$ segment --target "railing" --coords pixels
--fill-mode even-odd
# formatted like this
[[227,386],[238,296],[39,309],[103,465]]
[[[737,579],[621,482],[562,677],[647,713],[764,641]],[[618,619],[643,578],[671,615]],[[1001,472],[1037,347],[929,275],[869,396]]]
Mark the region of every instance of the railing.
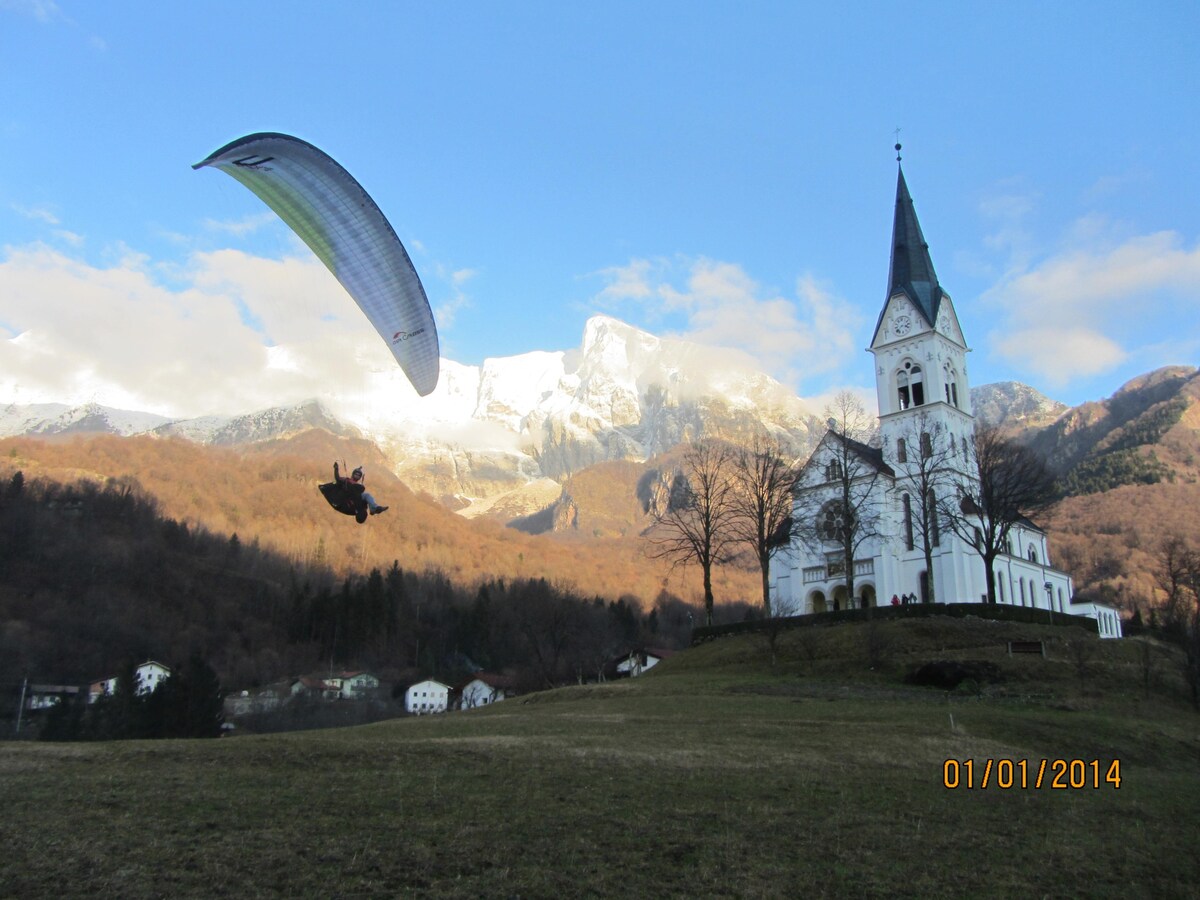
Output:
[[[844,568],[840,561],[830,563],[824,566],[805,567],[802,571],[803,582],[807,584],[826,581],[841,580],[844,575]],[[855,560],[854,569],[855,576],[869,576],[874,574],[874,563],[872,559],[866,560]]]

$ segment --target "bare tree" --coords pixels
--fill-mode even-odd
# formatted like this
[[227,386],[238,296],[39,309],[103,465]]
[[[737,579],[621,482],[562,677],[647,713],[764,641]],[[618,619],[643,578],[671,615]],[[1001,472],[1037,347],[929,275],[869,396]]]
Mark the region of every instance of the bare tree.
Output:
[[902,489],[903,517],[900,534],[908,550],[919,549],[923,552],[927,576],[927,594],[923,599],[931,603],[937,599],[933,562],[933,550],[940,546],[943,523],[938,503],[940,499],[953,494],[955,474],[966,467],[967,461],[961,458],[962,451],[943,423],[921,414],[898,436],[896,447],[888,448],[895,461],[896,484]]
[[1185,652],[1184,673],[1192,695],[1193,705],[1200,711],[1200,553],[1177,535],[1164,539],[1158,551],[1156,578],[1160,587],[1168,596],[1164,607],[1166,631],[1169,638],[1181,644]]
[[1041,457],[1028,447],[1005,438],[997,428],[979,425],[976,429],[973,442],[968,445],[969,460],[961,473],[955,478],[953,493],[939,499],[941,519],[978,553],[984,562],[988,603],[996,603],[994,563],[997,556],[1006,551],[1013,526],[1052,509],[1057,499],[1054,477]]
[[654,558],[665,558],[678,565],[694,562],[702,568],[706,625],[712,625],[714,599],[712,585],[712,568],[732,559],[735,541],[732,529],[734,514],[733,448],[729,444],[707,438],[690,446],[684,454],[680,471],[674,476],[668,501],[655,515],[655,525],[649,538],[654,549],[649,554]]
[[797,475],[797,467],[785,460],[778,442],[759,436],[746,447],[738,448],[733,457],[732,468],[737,489],[731,496],[732,507],[731,530],[737,540],[749,546],[760,568],[763,612],[768,619],[772,617],[769,578],[771,558],[786,544],[790,536],[794,491]]
[[875,419],[869,416],[860,400],[847,390],[837,394],[825,410],[829,430],[800,475],[803,490],[799,491],[793,532],[799,539],[816,548],[836,543],[849,599],[853,600],[855,585],[854,560],[858,547],[879,535],[880,509],[877,487],[885,465],[881,451],[869,444],[876,438]]

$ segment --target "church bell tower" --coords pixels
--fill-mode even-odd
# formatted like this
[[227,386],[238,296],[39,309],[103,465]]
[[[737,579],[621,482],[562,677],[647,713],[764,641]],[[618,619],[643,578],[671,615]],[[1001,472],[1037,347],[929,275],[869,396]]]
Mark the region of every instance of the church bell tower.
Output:
[[965,462],[974,424],[966,362],[967,348],[950,296],[940,287],[903,173],[897,144],[898,175],[887,295],[869,348],[875,360],[880,429],[884,458],[892,465],[909,463],[914,453],[931,452],[925,441],[954,441],[953,456]]

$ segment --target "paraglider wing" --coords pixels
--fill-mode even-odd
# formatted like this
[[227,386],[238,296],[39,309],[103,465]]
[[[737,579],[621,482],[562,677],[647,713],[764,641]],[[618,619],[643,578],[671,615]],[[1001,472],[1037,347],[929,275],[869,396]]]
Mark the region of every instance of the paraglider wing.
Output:
[[391,349],[397,361],[421,397],[433,392],[439,377],[439,343],[433,316],[423,287],[407,253],[383,213],[357,181],[333,159],[313,145],[292,136],[276,133],[258,133],[231,142],[192,168],[215,167],[231,175],[261,198],[313,251],[349,293]]

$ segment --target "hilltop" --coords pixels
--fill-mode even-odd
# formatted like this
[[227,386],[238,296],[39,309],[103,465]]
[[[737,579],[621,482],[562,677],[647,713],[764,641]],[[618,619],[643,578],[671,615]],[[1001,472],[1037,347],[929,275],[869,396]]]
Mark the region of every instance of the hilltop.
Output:
[[[925,620],[877,630],[893,648],[882,667],[870,668],[871,630],[866,624],[805,629],[784,637],[776,670],[753,637],[723,639],[676,655],[642,678],[535,693],[472,712],[386,722],[358,728],[210,741],[130,742],[82,745],[0,744],[0,772],[10,796],[0,832],[7,848],[6,887],[19,896],[120,893],[129,897],[209,895],[221,884],[244,894],[464,897],[491,896],[687,896],[1006,897],[1010,896],[1183,897],[1193,893],[1197,866],[1189,828],[1197,791],[1195,714],[1179,702],[1167,650],[1151,643],[1150,695],[1141,688],[1139,641],[1103,642],[1076,629]],[[994,662],[1005,681],[966,684],[950,692],[903,684],[910,662],[946,656]],[[1049,640],[1049,659],[1005,657],[1002,641],[1014,633]],[[1079,659],[1068,649],[1075,641],[1095,652]]]

